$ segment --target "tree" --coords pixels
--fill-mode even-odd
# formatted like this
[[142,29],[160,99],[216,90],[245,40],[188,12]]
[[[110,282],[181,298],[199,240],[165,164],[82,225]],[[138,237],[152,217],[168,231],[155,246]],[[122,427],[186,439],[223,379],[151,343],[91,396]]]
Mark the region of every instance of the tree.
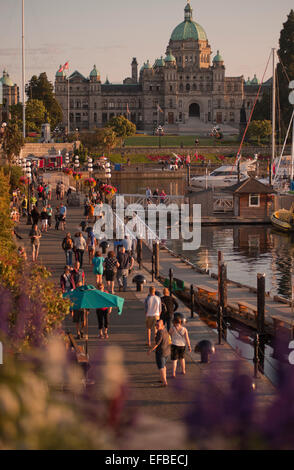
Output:
[[134,135],[136,132],[136,127],[133,123],[123,116],[116,116],[118,117],[113,117],[107,124],[106,128],[112,128],[120,142],[122,143],[122,142],[126,137]]
[[53,129],[60,123],[62,122],[62,110],[59,104],[55,98],[54,92],[54,88],[52,84],[48,79],[45,72],[39,75],[39,78],[35,75],[33,76],[26,87],[26,93],[29,99],[38,100],[42,101],[44,105],[49,116],[52,128]]
[[29,99],[26,104],[26,125],[27,131],[38,131],[38,133],[41,129],[41,125],[45,122],[46,110],[45,106],[41,100],[33,99]]
[[116,134],[113,129],[113,128],[109,127],[105,127],[105,128],[97,130],[95,134],[96,134],[97,142],[98,147],[102,149],[103,152],[107,150],[107,155],[109,156],[111,149],[115,147],[117,143],[117,138]]
[[293,106],[288,102],[289,92],[288,82],[294,80],[294,11],[291,10],[281,32],[279,42],[280,48],[278,52],[280,62],[277,67],[277,75],[279,86],[279,96],[281,112],[282,127],[285,134],[291,118],[293,110]]
[[250,123],[247,134],[248,138],[251,139],[257,140],[258,144],[260,144],[261,139],[264,139],[268,137],[272,134],[272,126],[271,121],[265,120],[261,121],[259,120],[255,120]]
[[18,156],[22,147],[24,146],[24,139],[21,131],[16,123],[9,122],[6,127],[5,132],[3,138],[2,146],[2,150],[6,159],[7,159],[9,164],[11,164],[14,156]]

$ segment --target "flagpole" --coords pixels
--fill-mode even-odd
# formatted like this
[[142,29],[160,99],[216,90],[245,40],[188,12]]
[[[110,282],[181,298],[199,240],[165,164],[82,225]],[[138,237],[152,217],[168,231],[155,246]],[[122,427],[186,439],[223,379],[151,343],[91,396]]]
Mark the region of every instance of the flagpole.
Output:
[[70,132],[70,94],[69,77],[69,71],[68,73],[68,79],[67,77],[68,85],[68,107],[67,105],[68,111],[68,117],[67,115],[68,121],[68,136]]
[[26,131],[25,112],[25,56],[24,52],[25,48],[24,25],[24,0],[22,0],[22,92],[23,112],[23,135],[24,139],[26,136]]

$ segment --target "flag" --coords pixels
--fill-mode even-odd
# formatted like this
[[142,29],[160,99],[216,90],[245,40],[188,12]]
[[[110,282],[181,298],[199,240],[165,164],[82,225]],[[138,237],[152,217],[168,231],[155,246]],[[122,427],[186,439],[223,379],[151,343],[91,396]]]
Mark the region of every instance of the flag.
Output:
[[69,68],[69,62],[67,62],[61,67],[60,68],[58,72],[60,72],[58,73],[65,71],[63,70],[68,70]]
[[131,114],[130,113],[129,106],[127,102],[127,115]]
[[163,113],[163,111],[159,105],[158,103],[157,105],[157,111]]

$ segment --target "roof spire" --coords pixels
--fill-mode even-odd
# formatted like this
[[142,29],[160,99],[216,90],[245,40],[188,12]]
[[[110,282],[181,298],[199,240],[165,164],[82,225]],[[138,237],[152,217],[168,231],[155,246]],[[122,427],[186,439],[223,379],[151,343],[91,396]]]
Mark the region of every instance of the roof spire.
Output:
[[190,0],[187,0],[187,4],[184,10],[185,13],[184,16],[185,21],[192,21],[192,18],[193,10],[190,4]]

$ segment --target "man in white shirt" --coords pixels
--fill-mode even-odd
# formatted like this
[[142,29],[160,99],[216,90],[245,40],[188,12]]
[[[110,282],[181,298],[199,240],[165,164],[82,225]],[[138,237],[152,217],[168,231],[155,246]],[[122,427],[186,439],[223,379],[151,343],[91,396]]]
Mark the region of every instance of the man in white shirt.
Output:
[[155,330],[156,322],[160,317],[162,308],[161,301],[160,297],[156,296],[154,287],[149,287],[149,294],[145,301],[146,329],[147,327],[147,345],[151,348],[151,331],[153,328],[154,336],[156,332]]

